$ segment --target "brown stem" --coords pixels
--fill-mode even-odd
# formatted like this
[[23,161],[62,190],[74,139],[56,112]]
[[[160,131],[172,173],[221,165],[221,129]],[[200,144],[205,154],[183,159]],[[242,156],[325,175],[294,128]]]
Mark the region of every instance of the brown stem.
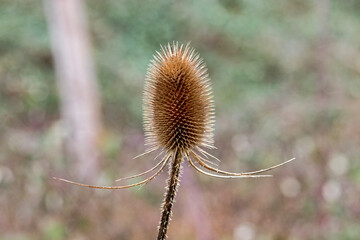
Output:
[[157,240],[165,240],[168,226],[170,220],[171,212],[175,197],[179,180],[180,171],[181,171],[182,154],[181,150],[176,150],[175,156],[173,160],[168,181],[168,187],[166,196],[164,200],[163,207],[162,215],[159,227],[158,237]]

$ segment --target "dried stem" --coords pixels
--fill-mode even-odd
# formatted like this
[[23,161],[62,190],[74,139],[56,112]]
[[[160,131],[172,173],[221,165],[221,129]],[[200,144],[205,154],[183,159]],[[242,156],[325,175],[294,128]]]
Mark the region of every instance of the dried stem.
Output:
[[183,155],[181,150],[179,149],[178,148],[174,154],[173,160],[170,171],[170,176],[169,174],[167,193],[164,200],[163,207],[162,215],[159,227],[158,237],[157,240],[165,240],[168,226],[170,219],[172,208],[178,185],[179,181],[179,178],[181,170],[181,164]]

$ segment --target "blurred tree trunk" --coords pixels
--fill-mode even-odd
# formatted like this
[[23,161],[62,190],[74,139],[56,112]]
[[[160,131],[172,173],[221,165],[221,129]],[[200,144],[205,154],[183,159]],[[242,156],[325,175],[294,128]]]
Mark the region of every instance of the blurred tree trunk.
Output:
[[52,42],[52,49],[54,58],[60,97],[62,120],[65,125],[66,131],[66,145],[67,153],[71,160],[75,160],[74,169],[75,173],[82,179],[88,179],[92,178],[96,175],[100,156],[99,141],[99,136],[101,132],[101,119],[100,102],[94,67],[92,59],[87,26],[84,8],[84,4],[82,0],[43,0]]

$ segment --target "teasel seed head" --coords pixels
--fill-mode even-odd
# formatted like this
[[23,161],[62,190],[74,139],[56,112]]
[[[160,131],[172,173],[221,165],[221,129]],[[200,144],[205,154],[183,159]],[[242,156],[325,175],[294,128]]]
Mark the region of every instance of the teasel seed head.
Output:
[[207,69],[203,61],[195,51],[187,45],[174,43],[161,48],[161,52],[156,52],[153,59],[150,63],[145,83],[143,103],[144,113],[144,127],[146,139],[145,142],[149,149],[163,149],[168,152],[173,152],[178,149],[183,152],[187,152],[196,147],[213,147],[214,107],[212,92],[208,76]]
[[[144,153],[137,156],[136,158],[161,150],[155,158],[163,155],[161,160],[152,168],[142,173],[116,180],[117,181],[139,177],[155,172],[154,174],[142,181],[128,185],[116,186],[100,186],[90,185],[59,178],[53,178],[61,181],[85,187],[104,189],[125,189],[145,184],[159,175],[168,163],[172,162],[170,176],[175,182],[169,182],[169,190],[173,183],[175,187],[180,173],[181,160],[185,159],[198,172],[208,176],[220,178],[257,178],[268,177],[272,175],[260,175],[260,174],[282,166],[294,160],[294,158],[271,167],[254,171],[237,173],[220,170],[217,166],[212,160],[221,161],[202,148],[213,148],[214,106],[212,92],[206,67],[199,55],[190,46],[176,43],[161,48],[161,52],[156,52],[149,67],[145,83],[143,102],[144,118],[145,142],[148,148]],[[175,196],[176,187],[171,195]],[[215,168],[207,164],[215,165]]]

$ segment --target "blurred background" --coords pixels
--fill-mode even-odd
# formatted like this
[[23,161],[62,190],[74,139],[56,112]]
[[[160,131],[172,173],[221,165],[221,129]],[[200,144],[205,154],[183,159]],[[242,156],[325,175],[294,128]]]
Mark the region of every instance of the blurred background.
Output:
[[36,1],[0,0],[0,239],[9,240],[47,239],[104,240],[155,239],[167,174],[167,170],[144,187],[115,191],[86,189],[52,180],[54,176],[95,184],[113,185],[115,179],[141,172],[155,165],[154,154],[133,160],[135,156],[145,151],[142,126],[142,92],[146,70],[153,53],[169,41],[191,42],[204,59],[208,67],[214,92],[216,111],[215,150],[210,152],[221,159],[220,169],[236,171],[249,171],[267,167],[296,156],[296,161],[273,171],[274,178],[225,180],[199,175],[185,163],[180,186],[168,235],[169,239],[234,240],[360,239],[360,80],[360,0],[184,0],[60,1],[52,0]]

